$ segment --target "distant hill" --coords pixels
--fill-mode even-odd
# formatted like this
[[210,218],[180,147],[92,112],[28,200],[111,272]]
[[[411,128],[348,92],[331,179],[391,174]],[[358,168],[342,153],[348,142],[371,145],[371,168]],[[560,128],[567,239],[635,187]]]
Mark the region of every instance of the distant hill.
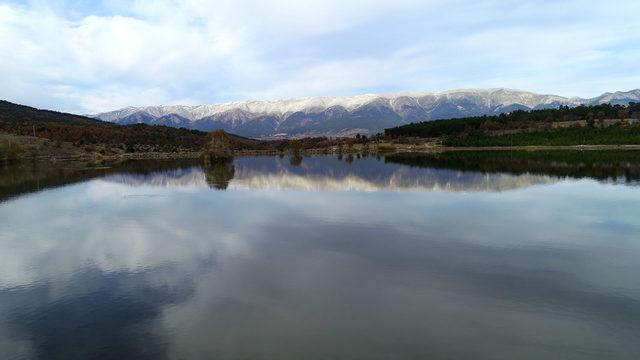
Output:
[[131,107],[95,115],[97,119],[120,124],[139,124],[160,125],[209,131],[218,129],[244,136],[258,138],[318,136],[352,136],[357,133],[374,134],[389,128],[415,122],[486,115],[497,115],[518,110],[546,109],[564,106],[595,105],[604,103],[621,104],[640,101],[640,89],[624,92],[606,93],[594,98],[570,98],[553,95],[542,95],[524,91],[505,89],[472,89],[468,90],[456,90],[439,93],[414,93],[385,95],[371,94],[349,97],[315,97],[289,100],[269,101],[245,101],[211,105],[185,106],[179,105],[165,106]]

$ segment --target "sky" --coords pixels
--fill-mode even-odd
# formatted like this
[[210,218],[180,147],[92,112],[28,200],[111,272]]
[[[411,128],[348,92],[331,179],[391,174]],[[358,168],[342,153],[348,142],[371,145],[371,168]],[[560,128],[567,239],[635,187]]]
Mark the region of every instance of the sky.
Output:
[[206,104],[243,100],[268,100],[314,96],[345,96],[372,93],[436,91],[464,88],[489,88],[502,87],[567,96],[593,97],[607,91],[640,89],[640,1],[634,0],[513,0],[371,0],[365,1],[343,0],[308,1],[304,0],[128,0],[24,1],[0,0],[0,99],[37,107],[86,114],[134,106],[169,104]]

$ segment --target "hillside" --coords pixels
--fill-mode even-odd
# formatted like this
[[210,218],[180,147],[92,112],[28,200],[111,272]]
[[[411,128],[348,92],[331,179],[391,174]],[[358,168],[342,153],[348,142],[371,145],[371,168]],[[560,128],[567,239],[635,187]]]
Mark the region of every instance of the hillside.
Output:
[[[153,153],[165,153],[171,156],[196,156],[201,149],[206,133],[196,130],[181,129],[165,126],[153,126],[144,124],[120,125],[71,114],[38,109],[3,101],[0,104],[0,163],[9,158],[28,157],[60,157],[65,158],[83,156],[100,156],[111,157],[129,154],[143,155]],[[302,140],[285,140],[265,141],[229,134],[232,145],[236,151],[282,151],[286,149],[303,149],[327,146],[327,138],[309,138]]]
[[506,89],[473,89],[431,93],[371,94],[348,97],[316,97],[271,101],[246,101],[209,105],[187,106],[178,105],[164,106],[132,107],[95,115],[99,119],[120,124],[145,124],[178,127],[208,131],[219,129],[244,136],[258,138],[270,138],[316,136],[352,136],[356,134],[375,134],[388,128],[420,121],[488,115],[497,115],[518,110],[557,108],[561,106],[597,105],[603,103],[626,104],[632,101],[640,101],[640,89],[627,92],[606,93],[594,98],[570,98],[554,95],[543,95],[522,91]]
[[[205,133],[193,130],[178,129],[170,127],[141,125],[122,126],[77,115],[46,110],[41,110],[4,101],[0,101],[0,133],[4,134],[0,151],[7,152],[11,145],[27,152],[31,156],[62,156],[95,155],[110,156],[128,153],[153,152],[188,152],[199,151]],[[10,135],[15,137],[12,141]]]

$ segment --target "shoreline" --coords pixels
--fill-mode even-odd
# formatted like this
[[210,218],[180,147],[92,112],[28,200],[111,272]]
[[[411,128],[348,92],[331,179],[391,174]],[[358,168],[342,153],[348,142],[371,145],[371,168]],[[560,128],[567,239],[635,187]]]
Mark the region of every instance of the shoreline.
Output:
[[434,146],[427,147],[423,146],[413,146],[412,145],[401,147],[405,150],[418,150],[415,152],[426,152],[433,153],[453,151],[548,151],[552,150],[581,151],[599,151],[622,150],[640,150],[640,145],[564,145],[560,146],[542,145],[512,146],[477,147],[456,147]]
[[[297,152],[299,156],[335,155],[354,155],[358,154],[385,155],[409,153],[418,154],[435,154],[449,152],[477,152],[500,151],[526,151],[530,152],[541,151],[640,151],[640,145],[585,145],[551,146],[538,145],[534,146],[520,146],[472,147],[450,147],[426,145],[385,144],[385,151],[378,151],[374,148],[368,151],[361,148],[355,147],[349,151],[340,152],[333,148],[321,148],[302,150]],[[201,158],[201,152],[140,152],[106,156],[93,154],[83,154],[71,156],[41,155],[34,157],[23,157],[20,161],[56,162],[85,161],[97,163],[136,160],[153,160],[196,159]],[[291,151],[263,150],[240,150],[235,152],[234,156],[262,156],[295,155],[296,152]]]

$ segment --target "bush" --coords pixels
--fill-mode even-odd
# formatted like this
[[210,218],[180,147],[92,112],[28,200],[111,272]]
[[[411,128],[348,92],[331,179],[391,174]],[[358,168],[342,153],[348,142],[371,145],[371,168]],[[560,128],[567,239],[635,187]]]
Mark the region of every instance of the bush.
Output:
[[23,148],[17,143],[12,141],[2,141],[0,144],[0,162],[7,164],[11,164],[17,162],[20,156],[23,152]]
[[202,150],[203,156],[206,163],[227,162],[232,160],[234,155],[234,150],[229,135],[222,130],[216,130],[206,135],[205,143]]

